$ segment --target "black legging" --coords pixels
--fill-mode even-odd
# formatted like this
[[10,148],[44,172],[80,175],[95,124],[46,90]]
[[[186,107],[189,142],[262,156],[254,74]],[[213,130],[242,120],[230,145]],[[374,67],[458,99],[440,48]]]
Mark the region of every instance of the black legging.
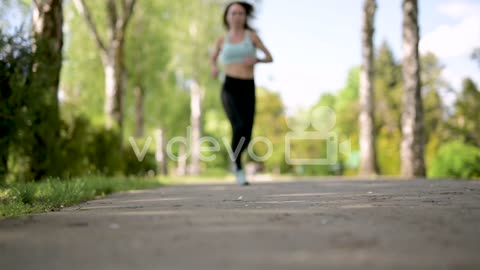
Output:
[[[251,139],[254,120],[255,108],[255,84],[253,79],[239,79],[228,76],[227,75],[222,87],[221,96],[223,106],[232,128],[231,153],[233,153],[233,162],[235,163],[237,171],[238,170],[242,169],[241,155],[248,146]],[[236,149],[238,148],[240,143],[242,148]]]

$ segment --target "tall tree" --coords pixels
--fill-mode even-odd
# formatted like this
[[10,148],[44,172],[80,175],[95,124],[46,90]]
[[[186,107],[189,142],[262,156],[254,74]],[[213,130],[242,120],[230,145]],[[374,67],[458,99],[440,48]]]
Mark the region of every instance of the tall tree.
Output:
[[478,112],[480,109],[480,93],[479,89],[473,80],[469,78],[465,78],[463,82],[462,90],[455,103],[455,116],[454,114],[455,125],[458,135],[462,138],[465,143],[473,145],[480,147],[480,122],[478,119]]
[[51,94],[52,101],[51,105],[53,106],[54,112],[57,118],[59,114],[58,107],[58,89],[62,64],[63,33],[62,29],[63,25],[63,15],[62,0],[33,0],[33,14],[32,25],[35,41],[35,48],[36,56],[38,60],[35,66],[34,74],[37,74],[37,77]]
[[402,76],[401,71],[401,65],[396,60],[392,50],[387,42],[383,42],[376,54],[375,59],[375,113],[376,131],[377,137],[379,132],[385,131],[387,134],[391,134],[396,131],[400,132],[401,120],[401,96],[402,92],[401,85]]
[[375,0],[365,0],[363,9],[362,32],[362,50],[363,62],[360,74],[360,90],[359,88],[360,105],[359,128],[360,132],[359,136],[360,148],[360,175],[369,176],[378,174],[378,170],[376,154],[375,140],[374,117],[374,47],[373,43],[374,27],[374,21],[377,5]]
[[358,132],[359,99],[360,77],[360,67],[352,67],[347,75],[346,84],[344,88],[340,90],[335,100],[335,107],[334,109],[337,116],[335,128],[336,132],[340,134],[349,138],[353,137],[358,136],[359,130]]
[[134,91],[126,93],[125,108],[125,129],[128,137],[129,131],[133,131],[133,136],[138,137],[142,137],[155,129],[163,126],[169,131],[162,134],[167,137],[173,128],[165,126],[168,110],[163,111],[161,110],[170,108],[169,104],[171,97],[171,89],[166,90],[169,70],[167,69],[167,65],[171,58],[170,43],[168,32],[172,25],[171,11],[172,12],[171,2],[164,0],[157,0],[155,1],[139,1],[135,8],[135,14],[130,23],[127,39],[125,61],[128,71],[128,88]]
[[59,175],[59,168],[55,161],[59,158],[59,148],[58,143],[60,136],[60,122],[58,92],[62,62],[63,34],[63,11],[62,0],[33,0],[32,27],[34,39],[34,52],[35,62],[33,67],[32,80],[32,87],[43,90],[44,107],[35,107],[39,110],[34,115],[35,119],[33,121],[36,125],[32,133],[35,140],[31,153],[30,161],[31,178],[38,179],[48,175]]
[[401,82],[402,78],[401,69],[401,65],[396,59],[391,48],[385,40],[377,51],[375,58],[375,121],[376,147],[381,150],[377,152],[377,160],[379,168],[379,173],[383,175],[400,175],[400,154],[401,134],[401,105],[402,87]]
[[443,66],[438,59],[433,53],[427,53],[421,56],[421,69],[422,93],[424,117],[425,138],[427,145],[431,136],[438,136],[438,130],[443,122],[445,109],[440,95],[440,91],[448,88],[448,84],[442,77]]
[[424,158],[424,144],[425,146],[423,119],[423,108],[421,94],[420,65],[419,51],[418,47],[419,43],[418,0],[403,0],[403,75],[404,88],[402,118],[402,141],[401,148],[402,170],[402,175],[406,177],[424,177],[426,174]]
[[105,98],[106,128],[118,128],[121,136],[123,130],[124,110],[123,105],[123,101],[126,88],[126,76],[124,60],[124,51],[126,31],[129,22],[133,14],[136,0],[119,0],[121,1],[109,0],[106,1],[107,26],[107,41],[102,40],[97,25],[94,21],[90,11],[84,0],[72,0],[78,11],[85,19],[87,24],[100,52],[105,74]]
[[203,64],[204,59],[208,58],[209,52],[209,48],[222,32],[222,25],[220,24],[221,10],[225,1],[209,0],[198,1],[192,0],[181,0],[175,2],[176,12],[173,16],[176,18],[176,27],[172,37],[175,41],[173,45],[173,50],[177,52],[172,63],[189,83],[191,103],[190,104],[190,155],[189,173],[197,175],[200,171],[200,137],[202,136],[203,106],[206,85],[210,79],[209,74],[210,71],[208,65]]

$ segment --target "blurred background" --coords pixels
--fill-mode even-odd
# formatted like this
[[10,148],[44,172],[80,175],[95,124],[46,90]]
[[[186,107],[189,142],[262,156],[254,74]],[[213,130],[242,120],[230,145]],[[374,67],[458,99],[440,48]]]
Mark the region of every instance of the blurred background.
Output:
[[[230,127],[220,102],[221,79],[211,78],[209,60],[216,39],[224,34],[222,15],[227,2],[222,0],[139,0],[135,1],[89,0],[41,1],[0,0],[0,68],[1,88],[0,111],[0,181],[10,183],[57,177],[64,179],[92,175],[153,177],[158,175],[212,177],[222,178],[229,175],[230,162],[225,141],[230,142]],[[272,177],[301,176],[358,175],[360,163],[359,132],[359,95],[362,58],[362,31],[363,1],[350,0],[332,1],[304,0],[261,0],[250,2],[256,6],[256,17],[253,23],[264,43],[272,52],[274,63],[256,66],[257,108],[254,136],[264,136],[273,144],[255,143],[251,151],[257,156],[269,156],[260,162],[248,155],[248,172]],[[419,13],[422,119],[425,137],[425,166],[428,177],[480,178],[480,91],[480,3],[476,0],[419,1]],[[378,175],[401,176],[402,108],[403,83],[402,74],[402,0],[378,0],[375,18],[374,47],[374,139],[377,151]],[[319,106],[327,106],[333,110],[332,130],[339,143],[348,142],[348,151],[339,152],[336,164],[289,164],[286,159],[286,135],[292,131],[292,122],[306,121]],[[306,160],[325,156],[325,144],[311,139],[290,144],[289,155]],[[211,152],[212,143],[201,142],[208,137],[218,142],[218,151]],[[312,125],[303,131],[318,131]],[[179,138],[185,138],[186,143],[177,143]]]

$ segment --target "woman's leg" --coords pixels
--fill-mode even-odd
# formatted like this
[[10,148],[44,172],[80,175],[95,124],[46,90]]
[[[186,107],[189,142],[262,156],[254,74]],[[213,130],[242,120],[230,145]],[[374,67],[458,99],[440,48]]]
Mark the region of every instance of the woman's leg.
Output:
[[242,135],[245,139],[245,143],[243,146],[242,151],[246,150],[251,140],[254,122],[256,100],[255,95],[255,85],[252,81],[245,85],[244,92],[242,96],[242,105],[240,109],[243,120],[243,124]]
[[241,159],[241,155],[242,149],[245,143],[245,138],[242,139],[243,135],[243,119],[240,110],[239,97],[230,90],[224,86],[224,89],[222,89],[222,102],[227,116],[230,122],[232,130],[231,147],[231,153],[234,155],[230,157],[232,161],[235,165],[235,170],[239,170],[242,169]]
[[233,154],[233,159],[231,160],[235,163],[237,171],[243,169],[241,158],[242,153],[246,150],[251,139],[254,119],[255,107],[255,86],[253,81],[247,80],[227,80],[222,87],[222,93],[221,95],[224,108],[232,127],[232,133],[231,150]]

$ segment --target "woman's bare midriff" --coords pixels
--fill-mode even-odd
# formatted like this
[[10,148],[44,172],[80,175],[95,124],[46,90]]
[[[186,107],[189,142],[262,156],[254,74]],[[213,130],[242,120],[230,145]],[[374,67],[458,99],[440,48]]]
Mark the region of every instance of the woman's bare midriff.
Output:
[[254,70],[253,66],[249,67],[242,63],[232,63],[224,66],[224,70],[225,74],[231,77],[242,79],[253,79],[254,77]]

